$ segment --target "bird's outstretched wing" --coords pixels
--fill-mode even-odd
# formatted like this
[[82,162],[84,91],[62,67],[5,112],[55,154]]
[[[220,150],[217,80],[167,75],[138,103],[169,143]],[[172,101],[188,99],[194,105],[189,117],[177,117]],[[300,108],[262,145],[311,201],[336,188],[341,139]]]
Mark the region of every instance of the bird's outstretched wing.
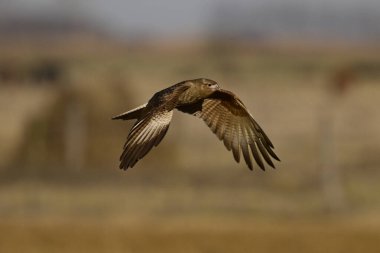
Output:
[[203,119],[212,131],[217,135],[220,140],[223,140],[224,144],[228,150],[232,150],[234,158],[238,163],[240,160],[240,149],[246,163],[251,170],[253,169],[250,150],[257,164],[265,171],[265,167],[262,158],[271,166],[275,167],[271,159],[271,157],[279,161],[279,159],[272,149],[274,148],[272,143],[258,124],[253,118],[239,98],[229,91],[223,90],[219,90],[214,92],[211,96],[195,104],[177,107],[180,111],[192,114]]
[[165,135],[169,127],[170,122],[172,117],[173,111],[154,110],[137,121],[131,130],[127,138],[124,148],[123,152],[120,158],[120,168],[126,170],[130,167],[132,167],[151,150],[153,146],[157,146],[161,141]]

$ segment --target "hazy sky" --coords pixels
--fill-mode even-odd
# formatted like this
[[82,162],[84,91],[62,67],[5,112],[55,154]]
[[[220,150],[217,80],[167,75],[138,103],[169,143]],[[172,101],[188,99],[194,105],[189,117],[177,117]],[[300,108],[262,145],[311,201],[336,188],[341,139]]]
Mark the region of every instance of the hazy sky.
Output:
[[[203,26],[214,17],[216,4],[231,4],[239,6],[253,8],[264,4],[273,3],[285,4],[298,3],[305,5],[316,6],[342,6],[342,8],[354,8],[358,6],[368,5],[380,8],[380,0],[235,0],[231,1],[227,0],[195,0],[179,1],[173,0],[149,1],[103,0],[93,0],[91,5],[88,5],[96,16],[115,29],[120,31],[145,32],[154,32],[163,35],[170,34],[183,35],[203,32],[208,28]],[[82,1],[83,4],[88,1]]]
[[348,8],[354,9],[358,6],[368,6],[372,8],[378,8],[380,13],[380,0],[236,0],[232,1],[224,0],[188,0],[184,1],[170,0],[135,0],[41,0],[0,0],[0,16],[6,14],[11,15],[18,12],[41,13],[47,10],[55,10],[56,14],[64,10],[70,13],[74,13],[78,16],[88,16],[95,20],[98,24],[121,34],[132,33],[148,33],[161,36],[172,35],[185,35],[198,34],[207,31],[204,26],[210,21],[215,13],[215,6],[222,3],[233,4],[242,7],[249,6],[249,8],[254,8],[264,4],[273,3],[284,5],[288,3],[296,3],[311,6],[334,6],[340,8]]

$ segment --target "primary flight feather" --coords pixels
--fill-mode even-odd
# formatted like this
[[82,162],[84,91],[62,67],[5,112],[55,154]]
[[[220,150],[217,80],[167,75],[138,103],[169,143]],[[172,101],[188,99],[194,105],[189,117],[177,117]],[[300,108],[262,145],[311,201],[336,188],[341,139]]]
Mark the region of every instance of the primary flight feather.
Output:
[[275,167],[271,159],[280,160],[274,152],[274,146],[268,137],[249,112],[241,100],[231,92],[220,88],[216,81],[204,78],[188,80],[176,84],[154,94],[148,103],[111,118],[125,120],[138,119],[129,133],[120,160],[120,168],[126,170],[132,167],[150,151],[153,146],[157,146],[161,141],[165,135],[169,127],[174,109],[197,116],[203,120],[219,139],[223,141],[227,149],[232,151],[235,160],[239,163],[241,152],[249,169],[253,170],[252,156],[261,169],[265,170],[264,161],[272,167]]

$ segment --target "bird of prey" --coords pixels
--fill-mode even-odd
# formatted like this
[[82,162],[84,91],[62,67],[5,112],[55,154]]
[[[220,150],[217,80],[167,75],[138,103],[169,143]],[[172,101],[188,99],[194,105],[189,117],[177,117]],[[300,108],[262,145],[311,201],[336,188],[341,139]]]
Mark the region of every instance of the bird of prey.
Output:
[[158,92],[146,103],[136,108],[111,118],[125,120],[137,119],[129,133],[122,153],[120,157],[120,168],[126,170],[132,167],[150,151],[153,146],[157,146],[161,141],[165,135],[169,127],[174,109],[196,116],[202,119],[224,144],[229,151],[232,150],[233,155],[236,162],[240,162],[240,154],[242,154],[249,169],[252,170],[252,156],[261,169],[265,170],[263,159],[272,167],[275,168],[271,158],[281,161],[273,150],[274,146],[268,137],[249,112],[241,100],[231,92],[220,88],[217,82],[204,78],[183,81]]

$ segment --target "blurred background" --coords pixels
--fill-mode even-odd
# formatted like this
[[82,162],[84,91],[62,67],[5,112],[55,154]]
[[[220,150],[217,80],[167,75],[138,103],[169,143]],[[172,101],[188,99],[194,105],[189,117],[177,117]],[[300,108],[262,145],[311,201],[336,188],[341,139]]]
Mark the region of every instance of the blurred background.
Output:
[[[380,158],[379,154],[380,144],[380,2],[373,0],[321,0],[315,1],[281,0],[138,1],[111,0],[105,1],[1,0],[0,8],[0,252],[321,252],[380,252]],[[239,96],[272,140],[282,161],[276,164],[277,169],[249,171],[244,163],[236,164],[232,156],[201,120],[176,112],[170,129],[163,142],[133,168],[125,172],[118,169],[118,159],[132,122],[110,121],[111,117],[146,102],[153,93],[180,81],[204,76],[216,80],[223,88],[231,90]]]

